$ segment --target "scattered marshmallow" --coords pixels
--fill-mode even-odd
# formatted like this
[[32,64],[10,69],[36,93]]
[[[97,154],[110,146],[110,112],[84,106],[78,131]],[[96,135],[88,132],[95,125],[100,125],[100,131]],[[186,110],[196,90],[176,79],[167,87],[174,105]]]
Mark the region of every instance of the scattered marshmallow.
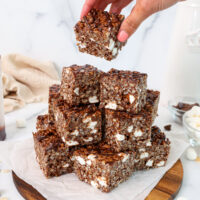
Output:
[[187,200],[187,198],[183,197],[178,197],[177,200]]
[[2,168],[1,173],[5,173],[3,174],[7,173],[10,173],[12,171],[8,169],[3,169]]
[[25,128],[26,126],[26,119],[25,118],[21,118],[16,120],[16,124],[17,128]]
[[186,152],[186,156],[188,160],[196,160],[197,158],[197,153],[194,148],[190,147],[189,147]]

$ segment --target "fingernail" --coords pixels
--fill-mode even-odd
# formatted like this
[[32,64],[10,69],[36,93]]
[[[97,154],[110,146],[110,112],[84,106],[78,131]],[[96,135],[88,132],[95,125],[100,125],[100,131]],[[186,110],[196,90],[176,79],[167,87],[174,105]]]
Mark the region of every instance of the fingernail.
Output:
[[119,32],[118,36],[118,40],[121,42],[125,42],[128,38],[128,34],[123,30]]

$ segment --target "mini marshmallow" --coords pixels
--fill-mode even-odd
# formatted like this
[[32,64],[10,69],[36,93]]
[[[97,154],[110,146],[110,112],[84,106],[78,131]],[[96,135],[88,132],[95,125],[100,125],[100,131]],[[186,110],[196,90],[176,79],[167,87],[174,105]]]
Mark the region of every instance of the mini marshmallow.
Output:
[[91,166],[92,163],[91,160],[87,160],[86,163],[87,165]]
[[85,161],[82,157],[78,156],[77,155],[76,159],[81,165],[85,165]]
[[97,96],[92,96],[94,97],[89,97],[89,102],[92,103],[98,103],[99,101],[97,98]]
[[126,162],[129,158],[129,155],[127,154],[125,154],[123,160],[122,158],[122,162]]
[[98,177],[97,179],[98,183],[102,186],[107,187],[107,185],[106,178],[104,177]]
[[78,130],[74,130],[71,134],[72,135],[78,136],[79,135],[79,131]]
[[69,167],[69,164],[67,162],[64,166],[63,164],[63,168],[65,168]]
[[133,95],[129,95],[129,101],[131,105],[135,100],[135,97]]
[[79,144],[79,142],[75,141],[65,141],[68,146],[74,146]]
[[95,188],[97,189],[98,188],[98,184],[94,181],[91,181],[91,185]]
[[90,154],[87,158],[90,160],[95,160],[96,159],[96,155]]
[[25,128],[26,126],[26,119],[25,118],[21,118],[16,120],[16,124],[17,128]]
[[97,124],[97,121],[91,121],[88,126],[88,128],[93,129],[94,129]]
[[112,53],[113,56],[117,55],[118,51],[118,49],[117,48],[113,48]]
[[87,117],[83,119],[83,123],[87,123],[91,121],[91,117]]
[[79,88],[75,88],[74,91],[75,94],[78,95],[79,95]]
[[90,137],[86,139],[82,139],[86,142],[90,142],[94,139],[91,137]]
[[105,108],[115,110],[117,109],[117,104],[114,102],[109,102],[105,107]]
[[115,136],[118,141],[123,141],[125,138],[125,136],[120,134],[116,134],[116,136]]
[[165,162],[166,161],[161,161],[157,164],[157,168],[158,167],[164,166]]
[[151,167],[153,166],[153,160],[148,160],[146,164],[146,166]]
[[144,152],[140,154],[140,159],[148,158],[149,154],[148,152]]
[[115,42],[111,37],[108,49],[112,51],[115,46]]
[[191,148],[188,148],[186,152],[186,156],[188,160],[196,160],[197,156],[197,154],[194,148],[190,147]]
[[128,127],[127,130],[130,134],[131,133],[133,129],[133,125],[132,125]]
[[187,200],[187,198],[183,197],[178,197],[177,200]]
[[134,136],[137,137],[141,137],[143,134],[144,133],[140,130],[136,130],[134,133]]

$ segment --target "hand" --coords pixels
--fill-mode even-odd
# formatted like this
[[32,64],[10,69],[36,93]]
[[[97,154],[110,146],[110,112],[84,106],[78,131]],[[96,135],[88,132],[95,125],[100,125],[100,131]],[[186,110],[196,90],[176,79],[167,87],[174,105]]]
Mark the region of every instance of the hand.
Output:
[[[132,10],[130,14],[123,22],[120,28],[118,35],[118,40],[122,42],[125,42],[137,29],[142,22],[148,17],[154,13],[165,9],[173,5],[179,1],[183,1],[181,0],[137,0],[135,5]],[[81,18],[86,15],[93,8],[104,10],[110,3],[111,5],[110,12],[113,13],[120,14],[121,10],[125,7],[131,2],[134,0],[86,0],[83,7],[81,14]]]

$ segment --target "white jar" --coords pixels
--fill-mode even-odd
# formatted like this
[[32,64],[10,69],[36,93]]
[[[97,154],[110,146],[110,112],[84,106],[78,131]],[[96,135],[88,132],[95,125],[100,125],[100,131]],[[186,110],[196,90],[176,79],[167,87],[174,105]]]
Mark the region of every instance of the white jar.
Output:
[[5,133],[5,128],[4,113],[3,98],[3,90],[2,81],[2,77],[1,64],[0,66],[0,141],[5,139],[6,134]]
[[181,96],[200,97],[200,0],[188,0],[183,2],[179,3],[173,31],[172,30],[172,35],[169,50],[167,62],[166,64],[167,70],[165,82],[162,92],[162,101],[166,103],[168,100],[173,98],[177,96]]

